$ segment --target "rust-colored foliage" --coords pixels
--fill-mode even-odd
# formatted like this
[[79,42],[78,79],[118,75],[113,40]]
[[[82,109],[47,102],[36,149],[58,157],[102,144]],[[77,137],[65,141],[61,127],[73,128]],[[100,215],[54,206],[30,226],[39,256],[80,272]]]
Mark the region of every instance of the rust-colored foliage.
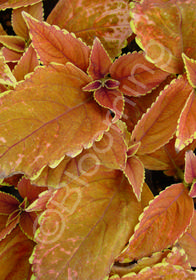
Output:
[[[194,200],[196,196],[196,156],[194,152],[196,145],[196,34],[195,30],[196,14],[196,0],[144,0],[140,1],[116,0],[59,0],[44,22],[44,3],[40,0],[5,0],[0,2],[0,9],[12,8],[11,22],[15,35],[8,35],[0,25],[0,268],[0,280],[103,280],[196,279],[196,274],[191,267],[196,267],[196,212],[194,208]],[[177,181],[158,192],[163,186],[159,185],[155,198],[146,182],[149,173],[145,169],[162,171]]]

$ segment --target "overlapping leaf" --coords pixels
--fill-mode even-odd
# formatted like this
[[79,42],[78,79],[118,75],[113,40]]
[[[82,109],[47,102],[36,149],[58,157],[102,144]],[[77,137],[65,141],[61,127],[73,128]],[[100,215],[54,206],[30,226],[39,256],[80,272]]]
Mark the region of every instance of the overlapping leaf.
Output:
[[195,139],[196,139],[196,101],[194,89],[193,88],[189,96],[182,112],[178,121],[177,131],[176,134],[177,138],[175,146],[177,150],[181,150]]
[[160,251],[174,243],[184,232],[189,225],[193,214],[193,203],[192,198],[188,195],[188,191],[181,182],[180,184],[175,184],[167,188],[167,189],[160,193],[160,195],[153,200],[149,207],[143,213],[140,218],[140,222],[137,226],[134,234],[131,238],[128,246],[121,254],[118,258],[119,261],[124,262],[128,259],[130,260],[139,259],[142,257],[151,255],[152,252]]
[[88,171],[91,167],[96,166],[93,172],[94,174],[97,170],[99,165],[104,165],[109,168],[116,169],[124,169],[126,162],[126,155],[127,147],[124,141],[122,133],[119,130],[116,125],[112,125],[109,131],[104,133],[103,138],[99,141],[93,144],[92,148],[83,151],[77,156],[73,158],[66,156],[59,165],[55,168],[45,167],[41,174],[37,179],[32,182],[35,184],[41,186],[47,185],[55,188],[64,186],[70,182],[74,180],[83,173]]
[[143,164],[142,163],[137,156],[131,156],[133,157],[128,157],[125,169],[124,168],[124,172],[129,181],[138,200],[142,199],[141,198],[142,187],[144,182],[144,173],[145,173]]
[[195,21],[196,13],[196,1],[182,0],[171,0],[167,1],[161,0],[145,0],[132,6],[132,15],[133,19],[131,25],[134,31],[137,35],[137,43],[144,49],[148,59],[154,62],[158,67],[171,73],[183,73],[183,66],[182,53],[184,52],[188,57],[196,59],[196,53],[195,49],[196,41]]
[[[189,275],[193,277],[194,273],[191,273],[191,267],[187,259],[187,255],[186,255],[184,250],[177,247],[173,247],[171,251],[169,249],[162,252],[158,252],[151,255],[153,256],[143,258],[140,260],[138,260],[136,264],[130,264],[129,266],[123,267],[117,266],[113,268],[112,269],[112,274],[116,274],[120,276],[120,277],[124,276],[124,277],[120,279],[126,279],[126,276],[130,275],[130,279],[136,279],[131,277],[131,275],[134,275],[133,271],[134,272],[136,273],[135,277],[142,280],[147,278],[145,277],[149,276],[149,272],[150,272],[152,273],[149,279],[167,279],[167,277],[173,276],[168,273],[165,272],[167,271],[162,270],[161,275],[157,268],[161,266],[164,266],[172,268],[172,267],[167,265],[169,264],[173,266],[173,268],[177,268],[181,270],[182,271],[176,273],[179,277],[183,275],[189,276],[187,275]],[[108,279],[119,279],[116,275],[116,277],[112,277]],[[148,272],[145,276],[144,271]],[[171,278],[173,279],[180,279],[182,278]],[[184,270],[184,273],[181,272]]]
[[[63,188],[57,190],[51,200],[48,202],[46,211],[41,218],[40,227],[36,235],[37,245],[32,258],[34,275],[41,280],[45,278],[47,274],[49,278],[64,279],[68,279],[71,277],[75,277],[81,280],[89,280],[91,279],[102,280],[108,273],[116,255],[118,255],[123,248],[129,237],[133,232],[134,226],[137,221],[141,209],[141,203],[137,201],[132,191],[128,182],[121,171],[110,170],[100,166],[98,171],[93,176],[82,175],[75,181]],[[142,196],[142,200],[147,198]]]
[[110,278],[108,279],[121,280],[150,280],[148,279],[155,280],[162,280],[160,279],[168,280],[172,279],[185,280],[189,279],[190,280],[196,280],[196,273],[190,270],[186,270],[183,268],[179,266],[171,265],[172,264],[162,263],[164,264],[159,264],[151,268],[148,268],[144,270],[140,273],[136,275],[137,274],[133,273],[126,275],[122,278],[116,277]]
[[188,183],[192,183],[194,178],[195,180],[196,178],[196,157],[194,153],[192,152],[194,151],[187,151],[185,155],[185,172],[184,177],[186,182]]
[[2,2],[1,0],[0,6],[0,10],[3,9],[3,10],[9,8],[15,8],[13,9],[17,8],[22,7],[29,5],[31,5],[42,1],[40,0],[3,0]]
[[22,13],[25,19],[30,30],[30,34],[32,39],[33,45],[40,58],[43,63],[47,65],[51,62],[55,62],[63,64],[67,62],[71,62],[86,72],[89,62],[90,48],[84,44],[81,40],[75,38],[74,34],[69,33],[65,30],[61,30],[55,26],[52,26],[45,22],[40,22],[35,19],[26,13]]
[[115,274],[119,275],[121,277],[125,275],[129,274],[133,272],[135,273],[139,273],[142,269],[144,269],[148,267],[152,267],[154,265],[159,263],[169,254],[170,250],[169,249],[162,252],[158,252],[153,254],[149,257],[145,257],[137,261],[137,263],[130,263],[130,265],[128,265],[124,266],[124,265],[119,263],[115,263],[111,270],[110,274],[112,275]]
[[31,269],[31,265],[29,264],[29,260],[28,260],[32,252],[35,243],[27,238],[22,232],[19,227],[16,227],[4,240],[0,241],[0,264],[1,268],[0,273],[0,279],[19,280],[30,280],[32,274]]
[[37,58],[36,53],[31,44],[24,54],[20,59],[17,64],[14,68],[12,72],[17,81],[19,81],[24,80],[25,76],[29,73],[33,72],[35,68],[35,67],[39,65],[39,61]]
[[195,88],[196,86],[196,60],[188,58],[183,52],[182,57],[185,65],[188,81],[189,79],[189,82],[192,86],[193,87]]
[[188,257],[189,263],[190,261],[191,266],[195,267],[196,265],[196,253],[195,255],[196,249],[196,211],[195,209],[194,214],[191,223],[191,224],[188,229],[184,234],[179,240],[178,242],[180,245],[185,251]]
[[91,146],[96,139],[100,137],[110,124],[111,117],[107,115],[107,110],[101,107],[84,92],[80,89],[89,82],[89,77],[83,72],[69,62],[66,66],[53,64],[43,68],[39,68],[26,80],[18,85],[15,90],[7,93],[1,99],[1,107],[0,118],[1,130],[0,163],[1,176],[15,172],[23,172],[31,176],[39,175],[38,174],[44,166],[48,164],[54,167],[62,160],[65,154],[72,155],[81,152],[82,148],[87,148]]
[[5,60],[3,56],[1,54],[0,56],[0,84],[4,85],[15,86],[16,82],[16,80],[12,73],[11,73],[10,69],[6,63],[5,64]]
[[125,43],[125,41],[132,32],[130,26],[129,22],[130,18],[129,13],[129,5],[127,1],[105,0],[92,1],[82,0],[83,1],[75,0],[70,2],[68,1],[60,0],[51,13],[47,19],[47,22],[51,24],[57,25],[61,28],[64,28],[70,32],[74,32],[76,36],[82,38],[88,45],[92,45],[95,37],[98,37],[102,42],[111,57],[113,58],[119,54],[121,50]]
[[[184,169],[185,162],[184,160],[186,151],[190,150],[194,150],[196,147],[196,141],[194,141],[190,144],[180,151],[175,150],[175,145],[176,137],[174,136],[169,142],[154,152],[148,154],[140,155],[139,157],[140,159],[143,163],[146,169],[153,170],[164,170],[166,175],[171,176],[179,176],[178,172]],[[184,174],[180,177],[183,179]]]
[[33,5],[31,5],[24,7],[24,6],[20,8],[16,9],[13,10],[12,15],[12,25],[15,33],[19,36],[25,39],[25,40],[29,40],[29,33],[28,28],[22,16],[22,11],[24,11],[40,21],[43,20],[43,10],[42,6],[43,4],[41,0],[40,2]]
[[142,118],[135,127],[132,134],[132,139],[137,142],[140,141],[141,145],[138,153],[143,154],[152,152],[159,148],[169,141],[172,137],[176,130],[177,122],[184,107],[186,101],[192,91],[192,88],[188,82],[185,76],[181,76],[181,77],[175,80],[161,92],[155,103],[152,106]]
[[168,73],[159,69],[153,64],[147,61],[143,53],[134,52],[120,57],[113,63],[110,69],[110,73],[112,78],[118,80],[120,83],[119,89],[126,95],[131,96],[139,96],[144,95],[150,91],[157,86],[167,78]]

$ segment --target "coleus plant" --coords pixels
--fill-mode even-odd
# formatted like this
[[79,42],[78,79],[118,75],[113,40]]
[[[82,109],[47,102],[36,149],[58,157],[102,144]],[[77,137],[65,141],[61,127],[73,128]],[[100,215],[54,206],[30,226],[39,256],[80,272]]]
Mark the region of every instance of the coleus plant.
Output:
[[[0,9],[12,8],[12,25],[17,36],[10,36],[1,31],[0,78],[0,178],[0,247],[1,279],[45,279],[94,280],[125,279],[196,279],[196,273],[190,268],[196,266],[196,214],[193,200],[196,196],[196,157],[193,151],[196,147],[196,127],[195,102],[196,74],[195,39],[196,1],[169,0],[117,1],[113,0],[97,1],[60,0],[44,22],[41,0],[4,1],[0,4]],[[145,169],[162,170],[169,176],[177,177],[179,182],[171,185],[154,197],[145,180]],[[142,51],[121,53],[127,41],[132,43],[135,38]]]

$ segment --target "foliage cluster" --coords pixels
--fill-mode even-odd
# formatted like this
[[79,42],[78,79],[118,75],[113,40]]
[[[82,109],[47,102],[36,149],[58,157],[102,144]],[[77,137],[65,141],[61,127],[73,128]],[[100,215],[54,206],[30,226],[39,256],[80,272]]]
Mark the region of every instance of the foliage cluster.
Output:
[[[140,1],[114,0],[60,0],[45,20],[42,0],[5,0],[0,2],[0,10],[12,9],[12,25],[15,35],[9,35],[0,26],[0,206],[0,279],[19,280],[54,280],[95,280],[196,279],[196,274],[191,267],[196,267],[196,213],[193,200],[196,196],[196,156],[194,152],[196,145],[196,0],[146,0]],[[161,170],[168,176],[173,176],[177,181],[154,197],[145,180],[145,170]],[[124,46],[128,51],[134,40],[142,51],[122,52]]]

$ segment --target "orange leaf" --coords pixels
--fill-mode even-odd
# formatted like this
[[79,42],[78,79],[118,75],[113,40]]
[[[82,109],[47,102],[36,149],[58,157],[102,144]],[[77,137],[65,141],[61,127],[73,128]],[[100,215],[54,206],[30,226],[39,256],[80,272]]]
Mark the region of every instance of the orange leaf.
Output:
[[192,271],[188,270],[184,270],[182,267],[164,263],[163,264],[161,263],[151,268],[147,268],[138,274],[133,273],[123,276],[123,278],[119,278],[117,277],[108,279],[120,280],[163,280],[161,279],[168,280],[174,279],[179,280],[195,280],[196,278],[196,273]]
[[18,85],[14,91],[7,92],[0,100],[1,104],[0,118],[1,128],[0,164],[1,176],[15,172],[23,172],[30,176],[38,176],[42,168],[46,165],[53,167],[57,166],[66,154],[73,156],[81,152],[82,148],[89,148],[103,133],[110,126],[111,117],[107,110],[101,107],[90,97],[86,93],[82,91],[82,87],[89,82],[89,77],[78,68],[68,62],[66,65],[60,65],[52,64],[47,67],[40,67],[26,80]]
[[28,208],[26,208],[26,212],[42,211],[46,210],[46,205],[49,200],[52,196],[54,192],[55,191],[51,189],[46,191],[45,191],[39,194],[39,196],[33,203],[28,206]]
[[182,57],[183,52],[190,57],[196,59],[196,53],[195,49],[196,41],[196,31],[194,26],[196,14],[196,1],[182,0],[171,0],[167,1],[163,0],[144,0],[139,3],[131,4],[131,13],[132,17],[131,26],[133,30],[137,35],[136,40],[145,52],[148,59],[162,69],[170,73],[183,73],[183,69],[184,67]]
[[184,76],[172,81],[161,93],[155,102],[149,110],[144,114],[142,118],[135,127],[133,131],[132,136],[133,141],[138,142],[140,141],[141,143],[138,153],[139,154],[151,153],[159,148],[169,141],[172,137],[176,130],[177,124],[178,119],[186,101],[190,94],[191,94],[192,88],[189,84],[185,76]]
[[185,155],[185,171],[184,178],[186,182],[190,184],[191,182],[192,184],[194,177],[196,180],[196,157],[194,153],[192,152],[194,151],[187,151]]
[[28,239],[34,240],[34,235],[37,228],[38,222],[38,215],[34,212],[26,213],[28,212],[23,212],[21,215],[19,224],[20,228],[24,234],[28,237]]
[[115,113],[115,117],[113,118],[113,122],[115,122],[120,119],[123,113],[124,105],[124,101],[123,96],[121,92],[115,89],[109,89],[105,87],[101,87],[100,89],[96,90],[94,94],[94,98],[97,102],[100,105],[111,110]]
[[93,78],[91,79],[97,80],[101,79],[105,77],[105,75],[109,73],[109,69],[112,63],[112,61],[106,51],[98,38],[96,38],[93,43],[92,49],[90,57],[90,61],[88,69],[88,74]]
[[180,266],[186,270],[191,270],[191,266],[187,258],[185,251],[178,246],[178,247],[173,247],[172,250],[163,261],[163,262],[167,262],[167,263]]
[[181,150],[195,139],[196,139],[196,102],[195,93],[193,89],[192,90],[183,109],[180,117],[178,121],[178,125],[176,135],[177,137],[175,146],[177,150]]
[[142,163],[138,157],[136,156],[131,156],[133,157],[128,157],[127,160],[126,166],[124,170],[124,172],[129,181],[138,200],[140,201],[142,188],[144,181],[144,167]]
[[5,64],[5,59],[1,54],[0,57],[0,84],[4,85],[15,86],[16,82],[16,80],[12,73],[11,73],[10,69],[6,63]]
[[39,61],[37,58],[36,53],[32,46],[30,45],[26,51],[20,59],[15,67],[12,72],[17,81],[19,81],[24,80],[25,76],[26,75],[34,71],[35,67],[39,65]]
[[123,47],[124,47],[125,41],[132,33],[129,22],[130,17],[129,4],[124,1],[98,0],[90,0],[92,1],[84,0],[74,0],[70,2],[68,1],[60,0],[52,11],[46,21],[51,24],[57,25],[61,28],[66,28],[69,32],[73,32],[78,37],[82,38],[88,45],[92,45],[95,37],[99,38],[112,58],[118,55]]
[[164,173],[168,176],[176,176],[180,175],[178,173],[180,169],[182,170],[184,169],[185,161],[185,155],[186,151],[190,150],[194,150],[196,147],[196,141],[194,141],[183,149],[184,150],[178,151],[175,148],[175,143],[176,137],[174,136],[169,142],[154,152],[148,154],[140,155],[139,156],[140,159],[144,165],[145,168],[151,170],[164,170]]
[[196,228],[196,210],[194,210],[194,214],[192,219],[191,224],[188,229],[179,240],[178,242],[180,245],[185,251],[188,256],[188,259],[191,265],[191,266],[195,267],[196,265]]
[[192,198],[188,195],[188,191],[182,183],[172,185],[162,192],[151,202],[149,206],[140,217],[140,222],[137,226],[134,234],[131,238],[128,246],[121,254],[117,259],[122,262],[128,258],[130,260],[139,259],[142,257],[151,255],[154,252],[160,251],[167,247],[171,245],[183,234],[187,227],[190,223],[193,213],[193,203]]
[[42,1],[40,0],[2,0],[0,6],[0,11],[1,9],[3,10],[9,8],[17,8],[25,6],[34,4]]
[[99,141],[94,142],[93,147],[83,151],[77,156],[73,158],[66,156],[59,165],[55,168],[45,167],[40,175],[33,183],[40,186],[48,185],[47,186],[58,188],[64,186],[72,181],[82,174],[86,172],[91,168],[94,167],[93,173],[95,173],[99,167],[99,165],[104,165],[109,168],[116,169],[124,169],[126,162],[126,155],[127,147],[124,141],[122,134],[120,133],[115,125],[112,125],[109,131],[104,133],[103,138]]
[[[153,254],[149,257],[145,257],[139,260],[135,263],[130,263],[130,265],[126,264],[126,265],[119,263],[115,263],[112,268],[110,273],[111,275],[116,274],[120,276],[121,277],[128,274],[133,273],[133,272],[138,273],[143,269],[151,267],[154,265],[159,263],[169,254],[170,250],[166,250],[162,252],[158,252]],[[112,279],[111,277],[110,279]]]
[[7,215],[1,215],[0,213],[0,241],[6,238],[7,235],[11,233],[18,224],[20,219],[20,216],[19,215],[12,221],[8,224],[7,224],[9,216]]
[[7,193],[1,192],[0,193],[0,214],[6,215],[10,214],[17,209],[18,209],[19,204],[20,204],[18,199],[16,198],[12,195]]
[[1,268],[0,273],[0,279],[19,280],[30,280],[32,274],[31,270],[31,266],[28,259],[32,252],[35,243],[27,238],[22,232],[19,227],[17,227],[3,240],[0,243],[0,264]]
[[25,39],[25,40],[29,40],[29,33],[28,28],[22,16],[22,11],[24,11],[28,13],[35,18],[41,21],[42,19],[43,21],[43,4],[41,0],[40,2],[33,5],[26,6],[22,6],[21,8],[14,9],[12,13],[12,25],[15,33],[19,36]]
[[25,47],[25,40],[22,38],[18,36],[14,36],[2,35],[0,37],[0,43],[1,43],[6,47],[11,50],[14,51],[21,53],[24,51]]
[[13,63],[18,61],[21,57],[23,53],[21,52],[14,51],[8,48],[4,47],[2,49],[2,53],[5,58],[6,62],[11,62]]
[[133,230],[138,218],[139,213],[141,213],[141,205],[135,197],[128,182],[121,171],[115,170],[110,170],[100,166],[95,175],[89,176],[83,175],[65,187],[57,190],[52,198],[47,205],[47,209],[40,219],[40,227],[36,233],[36,240],[38,244],[31,259],[33,263],[33,272],[40,280],[45,279],[46,273],[49,278],[63,279],[65,280],[74,277],[81,280],[91,279],[102,280],[108,273],[116,255],[118,255],[124,246]]
[[123,94],[130,96],[139,96],[144,95],[149,92],[158,85],[166,79],[169,74],[166,72],[159,69],[153,64],[146,60],[143,53],[134,52],[120,57],[114,62],[110,68],[110,73],[112,78],[118,80],[120,83],[119,90],[121,90]]
[[74,37],[74,34],[70,34],[65,30],[61,30],[55,26],[52,26],[45,22],[40,22],[29,15],[27,13],[23,12],[24,17],[30,30],[30,34],[32,39],[32,43],[42,62],[47,65],[52,62],[58,62],[56,63],[66,64],[66,62],[71,62],[82,70],[86,71],[89,64],[90,48],[87,46],[80,40]]
[[41,187],[35,186],[31,184],[29,179],[23,178],[22,178],[18,184],[17,187],[19,193],[22,198],[27,198],[28,202],[28,203],[32,203],[35,199],[37,199],[40,193],[48,189],[47,187]]
[[185,66],[188,80],[191,85],[191,86],[195,88],[196,86],[196,61],[193,59],[191,59],[188,57],[183,53],[182,56]]

